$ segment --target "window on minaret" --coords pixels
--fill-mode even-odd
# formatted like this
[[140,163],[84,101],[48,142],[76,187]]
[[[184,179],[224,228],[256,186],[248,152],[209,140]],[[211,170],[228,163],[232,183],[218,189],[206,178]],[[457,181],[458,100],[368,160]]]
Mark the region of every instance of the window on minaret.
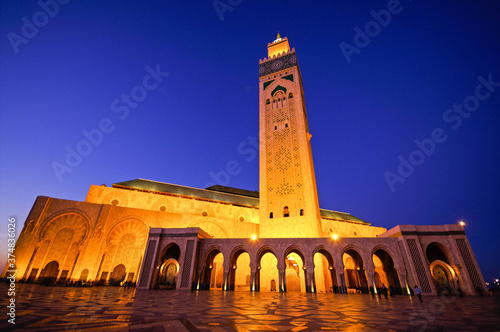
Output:
[[293,98],[293,94],[291,93],[290,92],[288,98]]
[[270,214],[269,218],[272,219],[273,217],[273,212],[270,212]]
[[286,104],[285,99],[286,101],[286,97],[285,95],[282,91],[278,91],[278,92],[274,94],[273,99],[273,109],[276,108],[280,108],[285,106]]
[[300,209],[300,216],[303,216],[304,214],[304,210],[302,209]]
[[289,211],[288,206],[285,206],[283,212],[283,216],[285,217],[289,217]]
[[266,105],[270,104],[270,100],[268,98],[266,101]]

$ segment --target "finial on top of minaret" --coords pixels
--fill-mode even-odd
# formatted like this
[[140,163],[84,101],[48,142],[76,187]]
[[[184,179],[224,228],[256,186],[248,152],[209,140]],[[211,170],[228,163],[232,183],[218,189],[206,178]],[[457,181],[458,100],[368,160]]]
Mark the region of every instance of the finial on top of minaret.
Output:
[[272,42],[275,43],[282,41],[282,39],[280,35],[279,30],[277,34],[277,39],[274,41]]

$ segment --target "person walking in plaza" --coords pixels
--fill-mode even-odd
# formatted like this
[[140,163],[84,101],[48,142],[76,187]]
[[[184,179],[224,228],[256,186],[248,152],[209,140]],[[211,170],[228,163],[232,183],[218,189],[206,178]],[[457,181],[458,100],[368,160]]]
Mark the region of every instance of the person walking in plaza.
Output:
[[414,288],[415,293],[418,297],[420,302],[424,302],[422,300],[421,291],[421,290],[416,284]]

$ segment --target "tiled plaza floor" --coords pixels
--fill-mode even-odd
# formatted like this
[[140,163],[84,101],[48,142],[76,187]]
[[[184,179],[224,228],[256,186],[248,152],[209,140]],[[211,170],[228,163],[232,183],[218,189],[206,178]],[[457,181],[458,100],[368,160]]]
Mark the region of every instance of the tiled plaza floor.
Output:
[[75,287],[50,287],[22,284],[16,284],[16,326],[9,324],[6,317],[8,300],[7,285],[2,283],[0,287],[2,294],[0,302],[4,312],[0,321],[0,331],[9,329],[37,331],[95,330],[120,331],[403,331],[500,331],[500,296],[448,297],[425,297],[421,304],[416,297],[402,296],[386,299],[373,298],[368,295],[359,295],[290,293],[202,292],[197,293],[153,290],[147,291],[110,287],[79,288]]

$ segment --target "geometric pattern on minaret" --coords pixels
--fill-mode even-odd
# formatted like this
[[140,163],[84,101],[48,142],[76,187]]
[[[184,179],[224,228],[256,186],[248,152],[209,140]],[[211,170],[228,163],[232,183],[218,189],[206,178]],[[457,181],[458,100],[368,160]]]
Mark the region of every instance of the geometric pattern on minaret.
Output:
[[321,236],[319,207],[310,140],[311,136],[308,128],[301,77],[296,56],[295,49],[290,49],[287,38],[281,38],[278,33],[278,38],[273,42],[268,44],[268,57],[259,61],[259,100],[260,122],[259,126],[260,156],[260,237],[267,238],[276,237],[293,238],[316,237]]

